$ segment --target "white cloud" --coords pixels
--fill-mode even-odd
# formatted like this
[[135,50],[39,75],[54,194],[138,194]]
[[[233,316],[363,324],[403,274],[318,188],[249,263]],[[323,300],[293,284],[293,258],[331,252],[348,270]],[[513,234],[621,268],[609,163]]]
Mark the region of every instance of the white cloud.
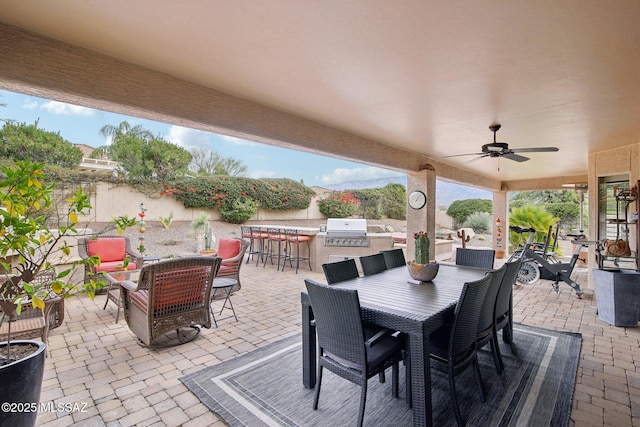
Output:
[[231,136],[224,135],[220,135],[221,138],[226,141],[237,145],[246,146],[256,146],[259,144],[258,143],[251,141],[246,140]]
[[368,180],[395,176],[399,176],[399,173],[397,172],[375,167],[366,167],[362,168],[349,169],[343,168],[336,169],[332,172],[328,174],[324,174],[321,179],[322,184],[335,184],[350,181]]
[[37,108],[38,106],[38,102],[34,100],[29,99],[25,99],[23,104],[23,108],[25,109],[32,110]]
[[40,108],[54,114],[74,115],[85,116],[94,116],[98,114],[99,111],[85,107],[69,104],[56,101],[50,101],[43,104]]
[[175,125],[172,125],[169,130],[168,140],[173,143],[183,147],[187,149],[197,147],[209,147],[211,144],[209,140],[210,133],[203,131]]

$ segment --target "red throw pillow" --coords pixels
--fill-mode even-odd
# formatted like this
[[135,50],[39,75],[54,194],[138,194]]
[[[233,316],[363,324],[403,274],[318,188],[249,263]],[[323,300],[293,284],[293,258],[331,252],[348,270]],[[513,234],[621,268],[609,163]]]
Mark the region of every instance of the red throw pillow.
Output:
[[218,256],[224,259],[232,258],[238,255],[240,251],[241,245],[241,240],[237,239],[229,238],[221,238],[219,242],[218,252]]
[[87,251],[90,256],[96,255],[100,256],[101,262],[121,261],[124,260],[126,253],[126,243],[124,238],[119,238],[101,238],[89,240],[87,244]]

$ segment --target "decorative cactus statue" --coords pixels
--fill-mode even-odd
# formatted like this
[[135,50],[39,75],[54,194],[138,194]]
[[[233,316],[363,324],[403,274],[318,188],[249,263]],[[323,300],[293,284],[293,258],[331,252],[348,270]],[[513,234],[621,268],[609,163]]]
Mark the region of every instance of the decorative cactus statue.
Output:
[[462,248],[466,248],[466,243],[470,241],[470,236],[466,236],[466,233],[464,229],[461,229],[461,230],[457,232],[457,237],[461,239],[462,243]]
[[430,242],[428,237],[426,233],[422,231],[418,231],[420,232],[414,234],[415,248],[415,263],[420,264],[429,264],[429,250]]

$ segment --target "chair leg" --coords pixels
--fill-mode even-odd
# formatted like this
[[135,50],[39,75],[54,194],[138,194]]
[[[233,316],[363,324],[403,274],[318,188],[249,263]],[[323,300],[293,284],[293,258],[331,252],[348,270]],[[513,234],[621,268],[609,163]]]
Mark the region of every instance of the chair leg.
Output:
[[476,357],[473,363],[477,387],[482,401],[485,402],[486,400],[484,389],[478,362],[477,357]]
[[314,398],[313,409],[317,411],[318,405],[320,392],[322,380],[323,369],[322,365],[318,362],[318,366],[316,388]]
[[496,329],[495,331],[495,327],[492,332],[493,337],[491,341],[491,346],[494,363],[499,374],[502,374],[504,367],[504,362],[503,362],[499,346]]
[[393,364],[392,371],[392,395],[395,399],[399,397],[399,362],[397,361]]
[[358,426],[362,427],[363,423],[365,408],[367,392],[367,382],[365,378],[365,381],[362,387],[360,403],[360,407],[358,421]]
[[453,404],[454,413],[456,420],[458,426],[464,426],[464,423],[461,414],[457,398],[455,386],[455,380],[453,368],[452,366],[449,366],[448,372],[450,387],[451,396]]

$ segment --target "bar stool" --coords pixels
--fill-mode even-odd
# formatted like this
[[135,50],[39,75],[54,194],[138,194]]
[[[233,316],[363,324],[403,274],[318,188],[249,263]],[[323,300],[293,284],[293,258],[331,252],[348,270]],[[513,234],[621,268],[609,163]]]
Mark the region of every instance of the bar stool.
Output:
[[[297,274],[301,261],[307,260],[311,271],[310,254],[311,254],[310,243],[312,237],[307,235],[299,235],[297,230],[294,229],[290,230],[284,230],[285,234],[285,245],[286,243],[282,272],[284,269],[288,258],[291,267],[294,259],[296,260],[296,274]],[[306,242],[307,248],[306,256],[300,256],[300,242]],[[295,244],[296,254],[294,258],[293,254],[293,248]]]
[[248,256],[246,261],[247,265],[254,255],[258,255],[258,260],[255,266],[263,256],[263,242],[267,235],[262,233],[260,227],[246,226],[241,226],[241,233],[242,237],[248,239],[250,243],[247,254]]
[[267,260],[270,259],[273,266],[273,258],[275,257],[277,260],[277,269],[280,270],[280,260],[284,259],[285,255],[283,251],[283,244],[286,244],[286,236],[283,230],[276,228],[267,228],[266,249],[264,255],[263,267],[266,266]]

